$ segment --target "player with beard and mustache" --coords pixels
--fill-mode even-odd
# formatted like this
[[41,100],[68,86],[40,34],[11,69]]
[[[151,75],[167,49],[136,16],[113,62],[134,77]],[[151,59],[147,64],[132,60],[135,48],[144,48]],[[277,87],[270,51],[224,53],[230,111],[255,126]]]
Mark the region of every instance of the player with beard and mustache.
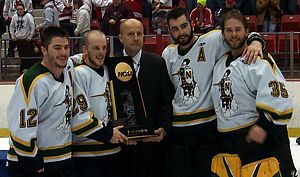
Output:
[[[221,153],[238,154],[242,164],[242,173],[250,169],[249,166],[256,166],[263,161],[272,161],[269,157],[275,157],[278,161],[281,175],[285,177],[292,177],[296,176],[296,171],[291,154],[286,125],[291,117],[293,112],[292,99],[288,85],[281,72],[270,54],[266,52],[263,53],[263,57],[259,57],[255,64],[247,65],[242,62],[244,59],[241,54],[246,47],[245,41],[249,32],[248,24],[246,18],[237,10],[232,10],[225,15],[221,25],[222,33],[226,42],[231,50],[221,57],[215,65],[213,73],[213,85],[211,89],[211,93],[217,117],[217,126],[220,133],[220,141]],[[224,95],[221,90],[230,88],[232,102],[228,102],[223,105]],[[227,83],[230,83],[230,87],[224,85],[222,86],[217,84],[224,78],[225,72]],[[261,168],[256,176],[262,176],[263,168]],[[250,174],[255,173],[250,170]],[[230,111],[230,115],[226,114]],[[247,168],[243,167],[247,164]]]
[[[184,8],[175,8],[167,13],[167,21],[169,26],[169,30],[172,37],[176,44],[172,44],[165,48],[162,55],[166,62],[169,74],[176,91],[173,101],[173,115],[172,130],[170,136],[170,143],[168,147],[166,168],[167,176],[178,177],[210,176],[210,169],[211,159],[218,151],[218,134],[216,116],[213,106],[210,90],[212,83],[212,77],[214,65],[226,52],[230,50],[224,40],[220,30],[212,31],[199,37],[195,35],[192,27],[190,18]],[[252,63],[251,58],[255,60],[258,54],[262,56],[261,45],[258,41],[262,41],[260,36],[254,35],[256,40],[248,47],[244,51],[246,63]]]

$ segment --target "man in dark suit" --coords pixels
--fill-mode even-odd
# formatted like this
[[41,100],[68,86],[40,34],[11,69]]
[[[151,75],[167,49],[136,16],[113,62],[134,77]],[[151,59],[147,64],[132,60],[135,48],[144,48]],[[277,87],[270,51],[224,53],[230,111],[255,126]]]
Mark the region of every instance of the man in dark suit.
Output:
[[155,125],[155,132],[158,136],[143,139],[142,141],[136,141],[132,140],[126,145],[121,150],[124,166],[124,172],[129,177],[163,177],[163,172],[165,148],[165,135],[167,135],[170,129],[172,120],[172,102],[174,91],[174,89],[168,74],[165,62],[160,56],[146,52],[142,50],[144,38],[143,27],[142,23],[135,19],[128,19],[121,24],[119,38],[124,47],[124,49],[121,55],[126,56],[132,56],[133,58],[134,67],[140,86],[148,117],[152,119]]

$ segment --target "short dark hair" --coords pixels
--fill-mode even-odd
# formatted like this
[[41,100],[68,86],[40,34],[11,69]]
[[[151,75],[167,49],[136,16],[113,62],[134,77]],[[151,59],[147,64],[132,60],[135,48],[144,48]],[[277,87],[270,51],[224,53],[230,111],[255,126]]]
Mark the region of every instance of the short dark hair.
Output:
[[169,21],[172,19],[176,19],[175,20],[179,18],[180,16],[185,15],[188,20],[191,21],[190,18],[189,14],[188,13],[185,9],[180,7],[177,7],[171,10],[167,13],[167,21],[169,25]]
[[51,26],[46,28],[45,28],[42,33],[41,36],[41,45],[45,48],[47,48],[49,44],[50,44],[52,39],[55,37],[64,37],[68,38],[69,36],[68,32],[63,28],[55,26]]
[[21,3],[16,3],[16,8],[18,6],[22,6],[23,8],[24,9],[25,9],[25,5],[24,4],[20,2]]
[[83,4],[83,0],[73,0],[73,5],[74,3],[78,4],[78,5],[80,8]]
[[225,28],[224,24],[225,26],[225,21],[232,18],[239,20],[244,25],[244,29],[247,30],[248,28],[248,22],[246,18],[240,11],[236,9],[233,9],[231,10],[226,13],[225,14],[223,18],[222,17],[221,26],[221,30],[223,34],[224,32]]

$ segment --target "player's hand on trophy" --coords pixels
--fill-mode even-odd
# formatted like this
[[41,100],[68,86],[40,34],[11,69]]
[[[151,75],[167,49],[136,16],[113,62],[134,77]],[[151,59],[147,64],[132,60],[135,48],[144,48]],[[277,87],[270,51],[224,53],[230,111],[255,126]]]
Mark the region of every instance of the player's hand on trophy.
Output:
[[133,139],[128,139],[128,141],[125,141],[124,144],[127,145],[137,145],[137,140]]
[[261,127],[257,125],[254,125],[249,129],[248,134],[246,137],[246,141],[249,143],[253,141],[254,142],[261,144],[263,144],[266,139],[267,135],[267,132]]
[[153,132],[158,136],[149,137],[144,139],[143,138],[143,142],[160,142],[163,138],[165,135],[165,133],[164,128],[159,128]]
[[119,143],[123,143],[124,141],[128,141],[128,138],[118,130],[120,129],[124,126],[116,126],[118,127],[114,127],[113,130],[113,135],[111,139],[110,138],[110,143],[115,144]]

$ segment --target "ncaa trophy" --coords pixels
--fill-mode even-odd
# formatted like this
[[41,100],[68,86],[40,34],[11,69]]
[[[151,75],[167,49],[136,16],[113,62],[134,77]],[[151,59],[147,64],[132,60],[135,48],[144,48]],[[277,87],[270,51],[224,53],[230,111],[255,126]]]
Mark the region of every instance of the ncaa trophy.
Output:
[[120,57],[109,57],[106,61],[107,69],[108,67],[110,81],[109,82],[110,91],[109,102],[109,114],[114,126],[122,125],[123,127],[120,131],[130,139],[145,138],[143,137],[155,136],[154,131],[154,124],[151,118],[147,117],[147,115],[139,83],[133,66],[133,62],[132,57],[124,56]]

